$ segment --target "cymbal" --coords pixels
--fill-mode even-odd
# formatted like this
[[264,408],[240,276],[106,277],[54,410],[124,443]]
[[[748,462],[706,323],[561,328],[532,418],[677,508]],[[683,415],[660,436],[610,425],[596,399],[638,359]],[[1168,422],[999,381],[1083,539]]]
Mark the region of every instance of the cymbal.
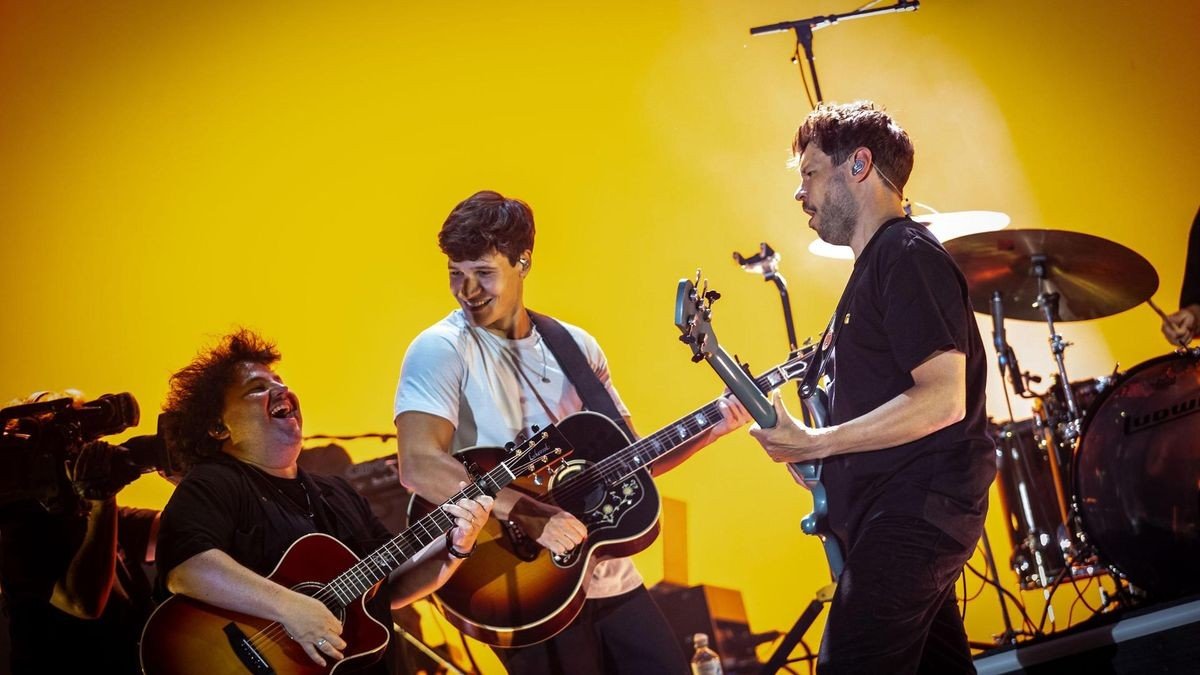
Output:
[[1061,230],[1020,229],[974,234],[947,242],[945,246],[965,274],[974,311],[989,314],[992,293],[1001,292],[1006,317],[1020,320],[1043,321],[1045,317],[1035,303],[1039,294],[1039,272],[1044,279],[1046,292],[1059,294],[1057,321],[1081,321],[1117,314],[1144,302],[1157,291],[1159,280],[1155,269],[1144,257],[1123,245],[1097,236]]
[[[1009,216],[1001,212],[976,210],[967,211],[923,214],[911,216],[913,219],[926,224],[930,232],[942,242],[972,234],[1000,230],[1006,227],[1010,222]],[[853,250],[848,246],[837,246],[829,244],[818,238],[808,246],[810,253],[823,257],[848,260],[853,258]]]

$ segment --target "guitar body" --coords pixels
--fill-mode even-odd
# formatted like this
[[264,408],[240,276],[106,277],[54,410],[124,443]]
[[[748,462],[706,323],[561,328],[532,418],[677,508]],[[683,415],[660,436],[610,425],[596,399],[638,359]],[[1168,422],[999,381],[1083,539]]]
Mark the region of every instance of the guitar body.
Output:
[[[610,482],[597,475],[597,463],[631,443],[610,419],[592,412],[579,412],[564,419],[555,425],[574,449],[569,460],[564,461],[545,489],[534,484],[530,478],[520,478],[509,486],[535,497],[565,509],[587,526],[588,540],[561,559],[527,538],[516,526],[490,518],[478,538],[475,552],[435,594],[448,620],[464,633],[489,644],[504,647],[524,646],[548,639],[567,626],[576,617],[586,598],[585,584],[596,564],[603,559],[627,556],[645,549],[658,536],[661,501],[649,473],[644,469]],[[467,465],[486,470],[504,457],[500,448],[477,447],[458,452],[454,456]],[[410,521],[437,507],[414,495],[409,512]]]
[[[804,533],[818,537],[824,548],[833,582],[837,581],[844,567],[844,558],[840,544],[829,528],[827,520],[828,500],[826,489],[821,481],[822,473],[822,460],[808,462],[796,462],[791,465],[810,491],[813,499],[813,512],[807,515],[801,522],[801,528]],[[815,428],[825,427],[828,423],[828,403],[826,392],[816,388],[812,395],[802,400],[805,423]]]
[[[239,656],[229,634],[234,627],[248,639],[267,629],[268,635],[254,641],[254,651],[278,675],[314,675],[345,671],[374,661],[382,656],[391,632],[367,613],[364,600],[378,590],[377,585],[363,596],[350,603],[338,618],[343,622],[342,638],[348,643],[344,660],[321,667],[310,660],[298,643],[289,638],[282,626],[263,619],[216,607],[183,595],[173,595],[154,611],[143,631],[141,643],[142,670],[148,675],[243,673],[272,672],[253,668]],[[357,563],[359,558],[339,541],[324,534],[310,534],[297,540],[286,552],[268,578],[284,586],[310,595]],[[249,664],[259,663],[252,656]]]

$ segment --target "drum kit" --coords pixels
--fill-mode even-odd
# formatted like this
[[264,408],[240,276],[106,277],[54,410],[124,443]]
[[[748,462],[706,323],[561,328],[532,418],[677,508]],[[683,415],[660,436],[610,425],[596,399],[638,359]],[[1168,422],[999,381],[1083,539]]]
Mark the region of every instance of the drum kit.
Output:
[[[1000,371],[1008,374],[1014,393],[1033,400],[1033,417],[991,426],[997,446],[998,482],[1012,548],[1011,564],[1024,589],[1046,589],[1064,581],[1114,573],[1150,598],[1170,598],[1200,591],[1200,349],[1182,349],[1136,365],[1125,372],[1073,382],[1067,372],[1064,341],[1055,323],[1092,320],[1117,314],[1149,300],[1158,287],[1158,274],[1145,258],[1124,246],[1096,236],[1067,231],[1026,229],[981,232],[945,241],[944,246],[966,275],[972,307],[979,313],[992,313]],[[1028,388],[1040,379],[1021,372],[1003,331],[1006,318],[1045,323],[1057,371],[1048,390],[1036,394]]]

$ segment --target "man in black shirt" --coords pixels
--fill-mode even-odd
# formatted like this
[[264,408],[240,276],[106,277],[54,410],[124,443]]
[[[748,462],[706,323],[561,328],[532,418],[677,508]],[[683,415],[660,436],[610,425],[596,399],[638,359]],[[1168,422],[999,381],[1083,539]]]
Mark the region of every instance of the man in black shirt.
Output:
[[[371,512],[368,503],[342,478],[309,475],[296,467],[302,439],[299,401],[271,368],[280,354],[255,334],[245,330],[231,335],[174,376],[166,408],[178,421],[174,444],[190,468],[164,509],[157,553],[159,576],[169,591],[194,597],[211,605],[277,621],[318,665],[347,656],[342,624],[319,599],[286,588],[266,577],[296,538],[319,531],[338,539],[361,557],[390,540],[392,535]],[[405,605],[439,587],[473,549],[478,532],[489,515],[492,499],[483,497],[444,506],[457,523],[444,538],[402,565],[368,608],[384,626],[392,626],[386,609]]]
[[993,446],[985,433],[986,362],[963,275],[941,245],[923,226],[905,217],[901,194],[913,166],[912,142],[890,116],[867,101],[843,105],[822,104],[804,121],[793,144],[803,182],[796,194],[819,237],[832,244],[851,246],[857,260],[817,357],[829,379],[830,427],[810,428],[789,415],[776,395],[777,426],[751,430],[775,462],[824,460],[823,480],[828,496],[828,522],[846,557],[831,608],[818,662],[819,672],[974,672],[954,594],[954,583],[982,531],[989,485],[994,476]]

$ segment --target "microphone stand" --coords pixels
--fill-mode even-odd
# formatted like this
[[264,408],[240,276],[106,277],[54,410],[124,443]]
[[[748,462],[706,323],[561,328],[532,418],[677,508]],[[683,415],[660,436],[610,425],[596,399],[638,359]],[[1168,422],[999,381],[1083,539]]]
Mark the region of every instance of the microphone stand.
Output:
[[920,7],[919,0],[899,0],[897,4],[875,9],[861,9],[841,14],[824,15],[754,27],[749,32],[753,36],[794,30],[798,45],[803,47],[813,82],[818,103],[824,100],[820,87],[816,69],[813,48],[813,32],[843,20],[849,20],[884,14],[915,11]]
[[[754,274],[762,274],[764,280],[775,284],[780,296],[789,346],[789,359],[797,356],[799,352],[790,303],[786,280],[778,271],[779,254],[772,249],[767,242],[761,242],[759,253],[746,257],[735,251],[732,257],[744,271]],[[804,378],[797,381],[797,389],[799,397],[804,398],[803,384]],[[803,411],[805,423],[811,425],[816,421],[809,419],[808,409],[804,406]]]
[[[789,346],[789,356],[794,357],[799,353],[786,281],[778,271],[779,255],[765,242],[761,242],[759,253],[746,257],[737,252],[733,252],[733,258],[745,272],[762,275],[765,281],[774,282],[781,299]],[[831,601],[836,588],[836,580],[817,591],[813,599],[774,650],[758,675],[773,675],[792,661],[789,657],[796,646],[802,642],[804,635],[819,615],[825,604]],[[807,425],[815,425],[816,420],[812,419],[807,406],[802,406],[803,419]],[[797,391],[801,399],[805,398],[802,378],[797,384]],[[816,658],[810,654],[809,658]]]

